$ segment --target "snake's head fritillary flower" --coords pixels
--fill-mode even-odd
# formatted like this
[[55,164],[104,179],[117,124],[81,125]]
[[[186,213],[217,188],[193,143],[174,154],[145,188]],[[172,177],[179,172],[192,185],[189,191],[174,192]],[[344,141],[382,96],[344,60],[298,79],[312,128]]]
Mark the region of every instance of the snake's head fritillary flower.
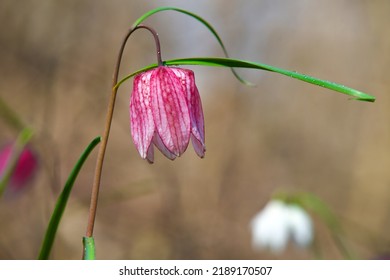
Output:
[[[36,170],[38,165],[38,161],[36,156],[29,147],[25,147],[21,152],[15,166],[9,179],[8,184],[11,190],[16,191],[23,189],[27,185],[28,181],[32,178]],[[13,149],[13,145],[7,145],[0,150],[0,177],[3,176],[9,164],[12,155]]]
[[134,143],[142,158],[147,160],[152,164],[154,160],[154,145],[168,158],[172,160],[182,155],[186,150],[191,139],[195,151],[199,157],[203,158],[205,153],[205,143],[204,120],[201,101],[199,93],[195,83],[195,79],[193,71],[175,67],[160,66],[137,75],[134,79],[133,91],[131,96],[130,107],[131,132]]
[[277,200],[273,200],[267,204],[266,207],[253,218],[251,223],[252,235],[252,242],[255,249],[269,248],[274,252],[280,252],[287,246],[288,240],[291,238],[299,247],[306,247],[312,242],[313,236],[313,228],[311,219],[307,212],[300,206],[294,204],[290,204]]

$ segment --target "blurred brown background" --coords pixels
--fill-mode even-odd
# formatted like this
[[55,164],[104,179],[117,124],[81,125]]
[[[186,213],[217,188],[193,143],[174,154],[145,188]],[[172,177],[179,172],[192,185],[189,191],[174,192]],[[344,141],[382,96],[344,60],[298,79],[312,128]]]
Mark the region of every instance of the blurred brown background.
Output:
[[[389,250],[390,212],[390,109],[388,74],[390,70],[390,2],[353,0],[337,1],[279,1],[271,0],[215,1],[96,1],[92,0],[44,1],[23,1],[1,0],[0,5],[0,95],[35,132],[32,144],[40,157],[40,170],[28,190],[14,197],[3,197],[0,203],[0,259],[33,259],[37,257],[41,241],[56,199],[72,167],[87,144],[96,136],[102,133],[114,65],[120,42],[126,31],[137,18],[150,9],[165,5],[181,7],[198,14],[210,22],[220,34],[232,57],[262,62],[344,84],[375,95],[378,99],[374,104],[348,100],[347,96],[275,74],[250,70],[238,70],[245,78],[257,84],[257,88],[249,88],[239,83],[227,68],[190,67],[195,73],[205,112],[207,153],[204,159],[198,159],[191,145],[182,157],[172,162],[157,153],[155,162],[152,166],[140,159],[130,137],[128,105],[132,82],[128,82],[120,88],[104,168],[95,235],[98,259],[254,259],[268,258],[309,259],[315,256],[308,250],[298,249],[291,245],[285,253],[277,256],[266,251],[256,252],[252,250],[248,223],[277,190],[311,192],[322,198],[340,216],[348,238],[347,242],[359,258],[372,258]],[[224,56],[216,41],[203,25],[188,17],[175,12],[163,12],[152,17],[146,23],[158,30],[161,39],[163,59],[199,56]],[[81,255],[81,238],[85,233],[90,192],[96,156],[96,150],[87,162],[76,183],[60,227],[51,257],[55,259],[79,259]],[[148,32],[139,31],[129,40],[121,69],[121,77],[155,61],[154,41]],[[315,218],[316,237],[324,259],[338,259],[342,257],[322,222]],[[18,132],[2,118],[0,124],[0,144],[14,139]]]

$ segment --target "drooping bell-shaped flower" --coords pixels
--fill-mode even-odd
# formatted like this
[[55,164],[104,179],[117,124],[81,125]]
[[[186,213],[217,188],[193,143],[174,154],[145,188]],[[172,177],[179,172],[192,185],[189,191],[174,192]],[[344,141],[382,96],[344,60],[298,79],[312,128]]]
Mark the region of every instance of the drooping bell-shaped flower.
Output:
[[130,110],[131,130],[133,141],[142,158],[147,159],[151,164],[154,160],[154,149],[153,144],[168,158],[172,160],[184,153],[188,146],[190,137],[195,151],[200,158],[204,157],[205,151],[205,143],[204,120],[200,96],[196,85],[193,71],[175,67],[160,66],[137,75],[134,79],[133,91],[131,96],[130,105]]

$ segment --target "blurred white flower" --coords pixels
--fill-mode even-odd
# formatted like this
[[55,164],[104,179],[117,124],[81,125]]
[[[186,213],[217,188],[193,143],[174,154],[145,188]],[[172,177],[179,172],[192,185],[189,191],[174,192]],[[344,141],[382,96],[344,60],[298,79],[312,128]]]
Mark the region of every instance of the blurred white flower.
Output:
[[287,204],[278,200],[272,200],[267,204],[265,208],[256,215],[251,221],[252,239],[252,246],[256,249],[268,248],[274,252],[280,252],[284,250],[290,238],[299,246],[304,247],[308,246],[311,242],[313,238],[313,228],[311,218],[304,209],[297,205],[293,204]]

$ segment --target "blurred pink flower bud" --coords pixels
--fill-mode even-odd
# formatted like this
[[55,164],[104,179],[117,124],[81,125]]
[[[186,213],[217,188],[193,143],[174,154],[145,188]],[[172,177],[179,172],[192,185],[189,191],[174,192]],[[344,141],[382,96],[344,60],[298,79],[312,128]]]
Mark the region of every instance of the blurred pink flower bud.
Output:
[[200,96],[196,85],[193,71],[186,69],[171,67],[161,66],[140,74],[135,77],[130,103],[130,110],[131,130],[133,141],[142,158],[148,160],[151,164],[154,160],[154,149],[153,144],[168,158],[172,160],[184,153],[188,146],[190,137],[195,151],[199,157],[203,158],[205,153],[205,143],[204,120]]
[[[9,179],[8,185],[12,191],[17,191],[21,189],[26,186],[27,182],[31,179],[35,172],[37,168],[38,162],[37,158],[31,150],[27,147],[25,147],[20,154],[15,167]],[[2,177],[8,166],[9,161],[11,157],[13,150],[13,146],[10,144],[3,147],[0,151],[0,177]]]

